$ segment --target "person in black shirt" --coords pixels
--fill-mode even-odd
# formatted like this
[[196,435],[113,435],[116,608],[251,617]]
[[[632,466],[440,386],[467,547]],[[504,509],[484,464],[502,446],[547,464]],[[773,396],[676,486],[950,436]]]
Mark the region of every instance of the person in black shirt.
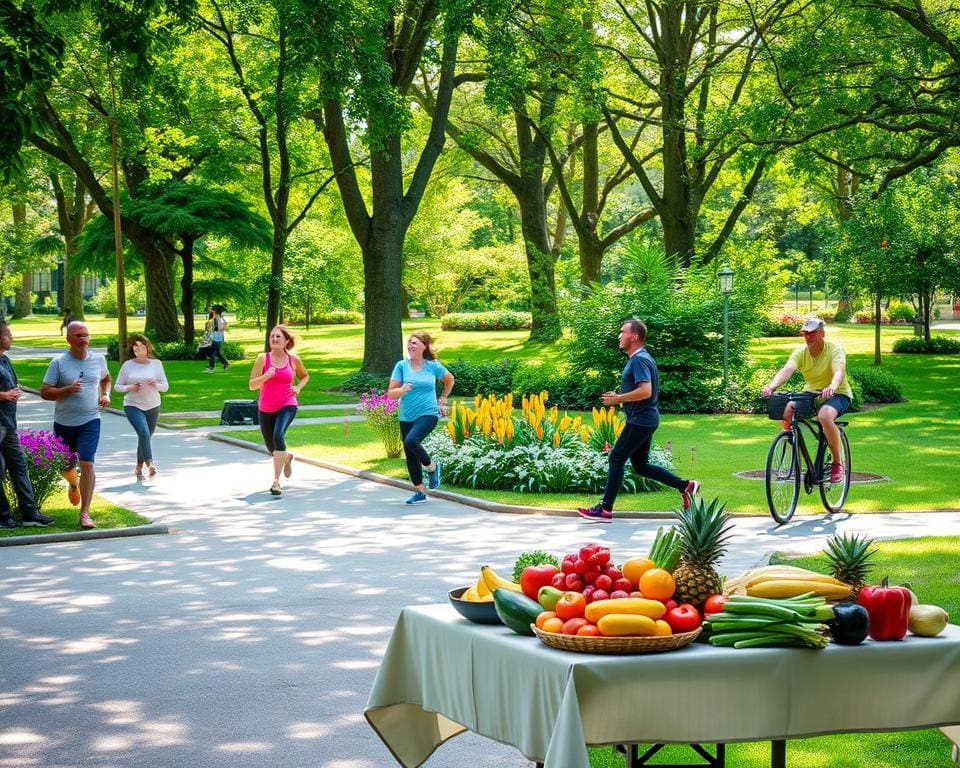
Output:
[[627,421],[608,457],[609,469],[603,497],[596,506],[577,509],[579,516],[598,522],[612,522],[614,504],[625,474],[626,461],[630,461],[636,473],[678,490],[681,494],[684,508],[689,507],[692,496],[699,493],[700,483],[694,480],[684,480],[648,460],[653,435],[659,424],[659,379],[655,360],[645,348],[647,327],[638,319],[629,319],[622,324],[619,336],[619,348],[629,357],[622,371],[620,393],[606,391],[601,398],[605,406],[622,405]]
[[[0,327],[0,480],[5,467],[10,473],[12,484],[18,500],[18,507],[24,526],[45,527],[55,522],[55,518],[40,513],[36,505],[24,455],[17,432],[16,404],[22,394],[17,378],[7,354],[12,345],[12,334],[9,326],[3,323]],[[0,528],[16,528],[20,523],[11,515],[11,508],[2,483],[0,481]]]

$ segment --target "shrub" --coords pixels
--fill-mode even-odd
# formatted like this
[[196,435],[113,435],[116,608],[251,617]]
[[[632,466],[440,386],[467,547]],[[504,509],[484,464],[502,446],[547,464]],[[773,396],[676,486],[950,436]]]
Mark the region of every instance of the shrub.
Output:
[[356,393],[360,393],[374,391],[385,392],[389,382],[389,377],[372,374],[361,371],[352,375],[342,382],[338,387],[339,391]]
[[817,316],[821,318],[825,323],[832,323],[837,322],[837,312],[838,311],[824,308],[817,312]]
[[911,305],[892,301],[886,312],[887,317],[894,323],[903,323],[907,324],[912,323],[914,316],[917,313]]
[[532,321],[531,313],[508,310],[496,310],[473,313],[452,313],[444,315],[441,319],[442,330],[507,330],[530,329]]
[[328,324],[332,325],[341,324],[362,324],[364,320],[363,314],[357,311],[345,310],[332,310],[330,311],[311,315],[311,323],[316,324],[324,325]]
[[[593,409],[593,427],[583,424],[581,417],[560,416],[557,406],[547,407],[548,392],[523,397],[520,415],[515,413],[512,396],[475,398],[472,406],[462,403],[455,403],[445,430],[437,430],[424,441],[427,450],[444,464],[444,476],[456,484],[474,488],[501,489],[530,493],[593,492],[601,490],[606,482],[609,445],[623,429],[623,419],[615,409]],[[630,469],[623,485],[627,491],[659,490],[659,483],[634,475]],[[651,452],[651,462],[673,470],[668,453],[656,446]]]
[[890,403],[903,401],[902,388],[900,384],[893,375],[886,371],[875,368],[848,368],[847,375],[852,384],[856,382],[862,391],[862,399],[867,402],[886,402]]
[[31,310],[34,314],[41,315],[59,315],[61,311],[60,308],[55,305],[49,305],[45,304],[41,305],[36,304],[32,306]]
[[762,332],[765,337],[785,337],[798,336],[805,318],[792,313],[787,313],[774,317],[767,317],[764,322]]
[[[157,356],[160,360],[193,360],[198,359],[198,344],[186,345],[184,341],[166,342],[159,342],[152,338],[152,333],[145,333],[150,338]],[[244,356],[242,347],[238,344],[227,341],[221,345],[221,350],[225,358],[229,360],[242,360]],[[119,361],[119,337],[115,335],[107,338],[107,360]],[[205,355],[202,359],[206,359]]]
[[522,363],[514,370],[512,391],[518,398],[522,392],[538,392],[546,390],[552,394],[552,402],[562,408],[577,410],[590,410],[599,404],[601,393],[617,387],[617,380],[612,376],[605,379],[595,372],[572,372],[566,364],[548,364]]
[[[869,310],[860,310],[853,313],[852,319],[854,323],[863,324],[874,324],[874,313]],[[881,324],[883,321],[881,318]]]
[[356,412],[366,415],[366,422],[381,438],[388,458],[395,458],[401,456],[403,445],[399,424],[399,401],[391,399],[385,394],[380,394],[375,390],[371,390],[369,394],[362,394]]
[[491,394],[502,395],[510,393],[513,388],[512,382],[517,363],[504,358],[499,362],[486,362],[478,363],[460,360],[446,366],[455,378],[453,394],[472,398],[476,394],[485,395]]
[[955,354],[960,353],[960,340],[942,336],[932,336],[929,341],[921,337],[908,336],[897,339],[893,344],[893,353],[930,354]]
[[[20,429],[18,433],[21,448],[24,454],[37,508],[39,511],[50,496],[57,490],[63,473],[74,459],[74,455],[64,441],[52,432],[42,430]],[[17,504],[15,492],[8,474],[4,473],[4,490],[11,503]]]
[[853,311],[848,301],[837,305],[837,307],[834,312],[834,322],[847,322],[853,317]]

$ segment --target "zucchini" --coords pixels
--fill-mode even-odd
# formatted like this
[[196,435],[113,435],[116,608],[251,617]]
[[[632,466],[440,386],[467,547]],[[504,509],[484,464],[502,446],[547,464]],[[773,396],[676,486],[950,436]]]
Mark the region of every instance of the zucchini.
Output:
[[494,604],[496,612],[503,624],[518,634],[530,636],[534,634],[530,627],[543,609],[537,602],[520,593],[506,589],[498,588],[493,591]]

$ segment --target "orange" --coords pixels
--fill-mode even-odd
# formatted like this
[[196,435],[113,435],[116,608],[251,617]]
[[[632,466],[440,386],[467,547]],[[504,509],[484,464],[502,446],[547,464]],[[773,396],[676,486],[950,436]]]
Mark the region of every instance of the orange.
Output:
[[627,578],[636,590],[642,576],[646,571],[656,567],[655,563],[651,560],[646,558],[632,558],[624,563],[621,570],[624,578]]
[[540,629],[543,629],[543,624],[549,619],[554,618],[558,615],[552,611],[542,611],[537,617],[535,622],[535,626]]
[[572,618],[583,617],[586,605],[586,601],[582,593],[571,591],[567,591],[562,594],[555,607],[555,611],[558,617],[565,621]]
[[645,598],[664,601],[669,599],[673,596],[675,589],[675,581],[672,575],[668,571],[658,568],[652,568],[643,573],[639,582],[639,589]]
[[655,636],[670,636],[673,634],[672,629],[668,623],[661,619],[656,621],[655,626]]
[[539,627],[543,632],[554,633],[558,634],[562,633],[564,623],[562,619],[555,616],[545,620],[542,627]]

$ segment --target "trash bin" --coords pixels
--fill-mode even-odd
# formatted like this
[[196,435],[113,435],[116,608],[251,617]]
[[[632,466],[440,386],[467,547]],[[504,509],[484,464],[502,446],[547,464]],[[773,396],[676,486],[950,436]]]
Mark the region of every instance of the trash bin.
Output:
[[924,332],[924,325],[923,320],[919,313],[914,315],[913,321],[913,331],[915,336],[923,336]]
[[220,425],[258,425],[258,410],[257,401],[253,400],[226,400],[221,411]]

